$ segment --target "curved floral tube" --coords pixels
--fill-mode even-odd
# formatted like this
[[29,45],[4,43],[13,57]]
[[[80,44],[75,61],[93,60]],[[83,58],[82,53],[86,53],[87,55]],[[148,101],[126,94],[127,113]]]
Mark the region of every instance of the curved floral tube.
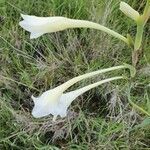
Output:
[[[60,94],[56,100],[57,95],[57,91],[55,91],[55,89],[50,90],[43,93],[40,97],[36,98],[32,96],[32,98],[34,102],[34,107],[32,111],[32,115],[36,118],[38,118],[46,116],[50,114],[52,114],[54,117],[53,121],[54,120],[55,120],[58,115],[62,117],[65,117],[67,114],[67,110],[70,105],[72,102],[74,100],[79,96],[86,92],[87,91],[104,83],[109,82],[114,80],[123,79],[123,77],[121,76],[116,76],[118,77],[114,77],[103,80],[89,85],[79,89],[69,92],[63,94],[63,92],[62,91],[61,96]],[[54,98],[56,99],[53,99]]]
[[77,90],[65,93],[64,92],[70,87],[74,84],[84,79],[95,76],[96,75],[107,72],[119,69],[128,68],[131,70],[132,69],[131,66],[127,65],[120,65],[122,66],[118,66],[107,68],[108,69],[103,69],[96,71],[88,73],[75,77],[72,79],[53,89],[51,89],[45,92],[40,96],[36,98],[33,95],[32,98],[34,102],[34,107],[32,111],[32,115],[36,118],[38,118],[46,116],[50,114],[52,114],[55,119],[58,115],[62,117],[65,117],[67,113],[67,109],[73,100],[77,98],[78,96],[91,89],[97,86],[107,82],[123,78],[124,77],[120,76],[110,78],[94,83]]
[[129,45],[128,40],[127,38],[112,30],[106,27],[96,23],[90,21],[82,20],[72,19],[64,17],[57,16],[51,17],[41,17],[25,15],[21,14],[21,15],[24,20],[22,21],[20,21],[19,25],[26,30],[30,32],[31,32],[30,37],[31,39],[40,37],[42,35],[46,33],[50,33],[60,31],[71,28],[91,28],[103,31],[123,41]]

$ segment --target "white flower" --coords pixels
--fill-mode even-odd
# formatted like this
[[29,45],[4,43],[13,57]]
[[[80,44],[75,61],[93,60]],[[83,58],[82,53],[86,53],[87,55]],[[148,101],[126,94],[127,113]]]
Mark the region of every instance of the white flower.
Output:
[[112,67],[105,69],[100,70],[89,73],[87,73],[83,75],[81,75],[72,79],[53,89],[49,90],[45,92],[40,96],[36,98],[32,96],[32,98],[34,102],[34,107],[32,111],[32,115],[36,118],[38,118],[46,116],[50,114],[52,114],[55,119],[58,115],[62,117],[65,117],[67,113],[67,109],[73,100],[77,98],[78,96],[91,89],[103,83],[105,83],[114,80],[121,79],[122,77],[120,76],[107,79],[89,85],[77,90],[65,93],[63,92],[66,90],[71,86],[77,82],[82,80],[93,76],[96,75],[110,71],[125,68],[130,68],[131,72],[133,68],[130,67],[132,66],[126,65],[122,65],[120,66]]
[[124,2],[121,2],[120,5],[120,10],[126,15],[132,19],[136,21],[137,21],[140,16],[138,12],[131,7],[131,6]]
[[20,26],[31,33],[30,37],[31,39],[36,38],[46,33],[48,33],[60,31],[66,29],[68,26],[68,21],[70,20],[64,17],[41,17],[25,15],[21,14],[21,16],[24,20],[19,23]]
[[46,33],[50,33],[64,30],[70,28],[91,28],[103,31],[113,36],[122,40],[128,44],[128,39],[118,33],[108,28],[96,23],[84,20],[71,19],[64,17],[57,16],[51,17],[41,17],[25,15],[21,14],[21,15],[24,20],[22,21],[20,21],[19,25],[26,30],[30,32],[31,32],[30,38],[33,39],[33,38],[37,38]]
[[43,117],[48,115],[51,114],[54,116],[54,120],[59,114],[61,117],[65,117],[67,114],[67,110],[70,105],[72,102],[74,100],[79,96],[89,90],[97,86],[107,82],[119,79],[123,79],[123,77],[122,76],[118,76],[116,77],[108,78],[108,79],[97,82],[84,87],[67,93],[63,94],[63,90],[60,94],[59,91],[59,89],[56,90],[55,88],[51,90],[44,92],[40,97],[36,98],[32,96],[32,98],[34,102],[35,105],[33,109],[32,114],[35,118]]

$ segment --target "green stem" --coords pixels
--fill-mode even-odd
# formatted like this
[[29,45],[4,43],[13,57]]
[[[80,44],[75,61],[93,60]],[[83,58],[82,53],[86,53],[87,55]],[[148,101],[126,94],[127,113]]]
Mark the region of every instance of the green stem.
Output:
[[141,46],[143,34],[144,28],[143,21],[141,24],[140,22],[137,26],[137,31],[135,40],[134,49],[135,51],[139,50],[140,46]]
[[145,25],[150,16],[150,0],[147,0],[147,2],[142,16],[143,17],[144,25]]
[[135,39],[134,48],[134,50],[132,56],[132,62],[135,67],[138,61],[139,61],[139,57],[142,52],[142,50],[140,50],[140,49],[142,42],[144,27],[150,16],[150,0],[147,0],[147,2],[144,10],[143,15],[140,16],[137,21],[137,31]]

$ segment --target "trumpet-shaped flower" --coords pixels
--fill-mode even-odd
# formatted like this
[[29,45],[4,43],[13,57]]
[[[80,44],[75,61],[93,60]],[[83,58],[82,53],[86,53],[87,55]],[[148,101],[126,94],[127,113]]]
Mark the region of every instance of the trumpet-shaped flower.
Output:
[[113,80],[121,79],[124,78],[120,76],[118,77],[109,78],[95,83],[89,85],[71,92],[64,93],[64,91],[68,89],[71,86],[79,81],[93,76],[96,75],[110,71],[124,68],[128,68],[133,69],[129,66],[125,65],[121,65],[121,66],[112,67],[105,69],[100,70],[89,73],[87,73],[83,75],[78,76],[72,79],[53,89],[51,89],[45,92],[40,96],[36,98],[33,95],[32,98],[34,102],[34,107],[32,111],[32,115],[36,118],[38,118],[46,116],[50,114],[52,114],[55,119],[58,115],[62,117],[65,117],[67,113],[67,109],[73,100],[77,98],[78,96],[91,89],[99,85]]
[[131,7],[131,6],[124,2],[121,2],[120,5],[120,10],[127,16],[136,21],[137,21],[140,16],[138,12]]
[[[32,113],[33,116],[37,118],[49,115],[50,114],[54,115],[54,120],[59,114],[61,117],[65,117],[67,114],[67,110],[70,105],[72,102],[74,100],[79,96],[86,92],[87,91],[95,87],[107,82],[119,79],[123,79],[123,77],[121,76],[116,76],[118,77],[114,77],[103,80],[89,85],[79,89],[69,92],[62,94],[64,93],[58,94],[56,97],[57,91],[57,89],[55,92],[55,89],[50,90],[43,93],[40,97],[36,98],[32,96],[32,98],[34,101],[35,106],[34,107]],[[57,100],[56,98],[57,96]],[[56,99],[53,99],[54,98]]]
[[50,33],[60,31],[71,28],[91,28],[100,30],[105,32],[113,36],[122,40],[128,44],[128,39],[118,33],[108,28],[96,23],[84,20],[71,19],[64,17],[57,16],[53,17],[41,17],[25,15],[21,14],[21,15],[24,20],[22,21],[20,21],[19,25],[26,30],[30,32],[31,32],[30,38],[33,39],[33,38],[37,38],[46,33]]

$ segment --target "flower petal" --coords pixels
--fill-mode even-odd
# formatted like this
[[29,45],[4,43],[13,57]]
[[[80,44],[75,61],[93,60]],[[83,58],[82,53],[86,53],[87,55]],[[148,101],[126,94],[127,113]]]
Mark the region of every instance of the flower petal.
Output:
[[30,39],[38,38],[39,37],[45,33],[37,33],[31,32],[30,37]]

